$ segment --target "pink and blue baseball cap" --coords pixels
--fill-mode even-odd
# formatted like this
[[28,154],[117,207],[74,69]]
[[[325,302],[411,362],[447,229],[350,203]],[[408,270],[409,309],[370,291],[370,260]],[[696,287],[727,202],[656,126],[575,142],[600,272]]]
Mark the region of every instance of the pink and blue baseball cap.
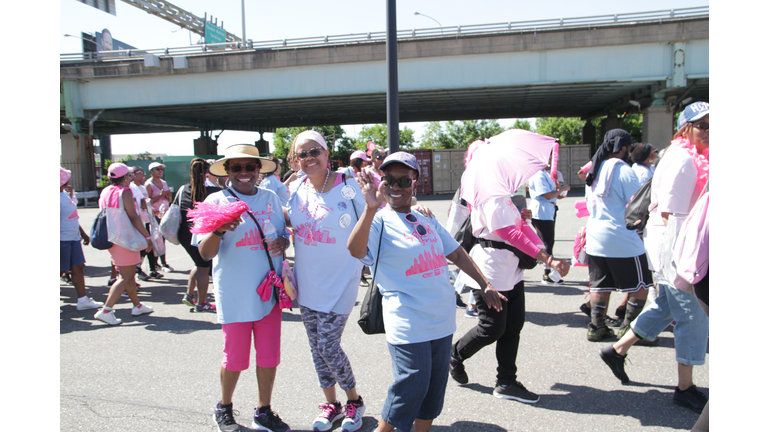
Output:
[[700,119],[704,117],[709,114],[709,104],[706,102],[695,102],[685,107],[683,112],[679,115],[678,120],[678,129],[680,129],[686,124]]
[[412,154],[406,152],[400,151],[401,152],[396,152],[386,157],[379,169],[382,170],[388,165],[392,163],[400,163],[405,165],[417,171],[420,177],[420,167],[417,158]]

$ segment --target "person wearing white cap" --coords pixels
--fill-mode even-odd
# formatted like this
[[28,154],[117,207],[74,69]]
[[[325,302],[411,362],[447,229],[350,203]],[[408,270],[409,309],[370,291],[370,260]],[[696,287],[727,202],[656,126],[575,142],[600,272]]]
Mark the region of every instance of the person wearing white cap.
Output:
[[[331,171],[328,165],[328,148],[322,134],[308,129],[297,135],[293,142],[293,150],[306,177],[300,181],[285,210],[286,216],[294,230],[295,240],[295,272],[301,315],[307,334],[319,384],[326,400],[319,405],[321,412],[312,424],[315,431],[328,431],[338,419],[342,419],[342,432],[356,431],[362,427],[365,408],[362,397],[357,393],[356,380],[350,363],[340,344],[342,334],[357,298],[362,264],[348,253],[346,244],[353,227],[365,204],[359,186],[352,176]],[[347,401],[343,406],[336,395],[336,383],[346,393]]]
[[[113,264],[119,271],[117,279],[111,287],[104,307],[93,317],[113,326],[119,324],[123,321],[115,317],[113,307],[119,299],[122,293],[126,291],[134,306],[131,312],[132,317],[153,312],[152,308],[141,303],[138,298],[135,278],[136,266],[141,260],[139,251],[130,250],[114,243],[108,250]],[[150,235],[141,221],[134,198],[129,185],[133,177],[132,169],[121,163],[112,163],[107,170],[111,184],[102,191],[99,201],[99,208],[123,208],[132,225],[147,241],[148,247],[144,250],[151,251]]]
[[86,246],[90,243],[90,239],[79,223],[79,218],[77,210],[77,201],[71,199],[70,195],[65,191],[69,186],[71,171],[60,167],[60,271],[71,271],[71,279],[77,295],[77,310],[95,309],[104,305],[86,296],[85,283],[83,272],[85,259],[80,241]]
[[[157,221],[159,223],[163,215],[169,208],[169,204],[173,197],[169,187],[166,182],[162,178],[165,168],[164,164],[157,162],[153,162],[148,167],[151,177],[145,184],[150,203]],[[148,253],[148,259],[150,267],[150,276],[156,278],[163,278],[162,274],[158,273],[157,257],[153,251]],[[162,264],[162,270],[166,272],[172,272],[173,268],[168,265],[166,259],[165,254],[159,256]]]
[[602,349],[600,355],[616,377],[625,383],[630,380],[623,368],[629,349],[642,339],[653,340],[674,320],[674,337],[677,363],[678,383],[673,395],[673,403],[700,413],[708,403],[708,397],[695,387],[692,376],[693,365],[704,365],[708,343],[709,318],[701,308],[690,284],[677,280],[677,273],[672,263],[672,251],[683,223],[703,191],[708,190],[709,168],[709,105],[705,102],[695,102],[684,109],[678,120],[678,129],[670,145],[658,164],[651,181],[650,215],[644,232],[645,245],[651,270],[655,270],[654,279],[658,287],[658,294],[653,304],[641,312],[632,322],[619,341]]
[[252,425],[254,429],[276,432],[288,432],[291,428],[271,409],[272,393],[280,357],[281,309],[273,294],[265,301],[256,289],[273,268],[278,275],[282,274],[282,255],[287,245],[284,216],[279,198],[274,192],[256,187],[260,170],[274,171],[275,163],[260,156],[257,147],[249,144],[238,144],[226,148],[224,156],[209,167],[211,173],[218,176],[228,175],[231,188],[206,196],[204,203],[222,205],[240,201],[247,204],[249,209],[242,217],[208,234],[193,236],[192,245],[197,245],[202,260],[212,260],[217,319],[222,328],[224,343],[224,355],[220,369],[221,397],[214,410],[214,420],[220,432],[242,430],[234,417],[233,397],[241,372],[249,368],[252,343],[256,353],[256,375],[258,383],[258,405],[255,409]]

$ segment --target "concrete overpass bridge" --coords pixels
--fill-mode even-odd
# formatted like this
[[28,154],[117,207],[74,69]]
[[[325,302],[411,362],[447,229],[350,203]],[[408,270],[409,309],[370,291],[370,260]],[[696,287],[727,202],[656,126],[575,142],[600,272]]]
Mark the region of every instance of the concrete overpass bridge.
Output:
[[[587,119],[605,115],[643,112],[650,142],[670,142],[672,117],[684,99],[709,100],[709,7],[628,14],[398,31],[400,118],[401,122],[563,116]],[[62,54],[60,59],[61,123],[76,134],[102,135],[222,129],[267,132],[279,127],[338,124],[386,123],[386,74],[384,33],[364,34],[259,42],[246,45],[233,43],[182,48],[84,54]]]

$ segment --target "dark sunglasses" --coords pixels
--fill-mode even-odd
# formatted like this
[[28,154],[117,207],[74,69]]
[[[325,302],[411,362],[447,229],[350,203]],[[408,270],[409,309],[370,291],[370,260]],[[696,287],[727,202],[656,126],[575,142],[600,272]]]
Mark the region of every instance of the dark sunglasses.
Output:
[[322,147],[316,147],[314,148],[313,148],[308,151],[302,151],[297,153],[297,157],[302,160],[307,158],[308,157],[316,157],[320,155],[323,149]]
[[244,167],[247,172],[253,172],[257,171],[259,167],[257,165],[253,164],[247,164],[243,166],[241,165],[230,165],[228,170],[234,173],[238,173],[241,172]]
[[383,160],[387,157],[383,155],[378,155],[374,157],[376,158],[375,159],[379,160]]
[[419,235],[423,236],[427,234],[427,230],[426,229],[423,225],[419,223],[417,218],[413,213],[409,213],[405,215],[405,217],[406,221],[410,222],[410,223],[415,225],[416,230]]
[[705,122],[704,122],[696,124],[697,123],[691,123],[691,124],[693,127],[701,130],[706,131],[709,129],[709,123]]
[[403,189],[411,187],[412,183],[413,183],[413,179],[409,177],[404,177],[397,179],[392,178],[394,177],[387,176],[382,177],[382,181],[389,186],[393,187],[396,185]]

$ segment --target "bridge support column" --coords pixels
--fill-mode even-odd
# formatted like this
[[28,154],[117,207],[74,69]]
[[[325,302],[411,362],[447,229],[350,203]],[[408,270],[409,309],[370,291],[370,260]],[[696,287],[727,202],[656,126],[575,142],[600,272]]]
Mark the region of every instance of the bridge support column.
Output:
[[671,141],[673,134],[673,113],[663,106],[651,106],[643,111],[643,119],[642,142],[651,144],[658,149],[662,149],[668,147]]

